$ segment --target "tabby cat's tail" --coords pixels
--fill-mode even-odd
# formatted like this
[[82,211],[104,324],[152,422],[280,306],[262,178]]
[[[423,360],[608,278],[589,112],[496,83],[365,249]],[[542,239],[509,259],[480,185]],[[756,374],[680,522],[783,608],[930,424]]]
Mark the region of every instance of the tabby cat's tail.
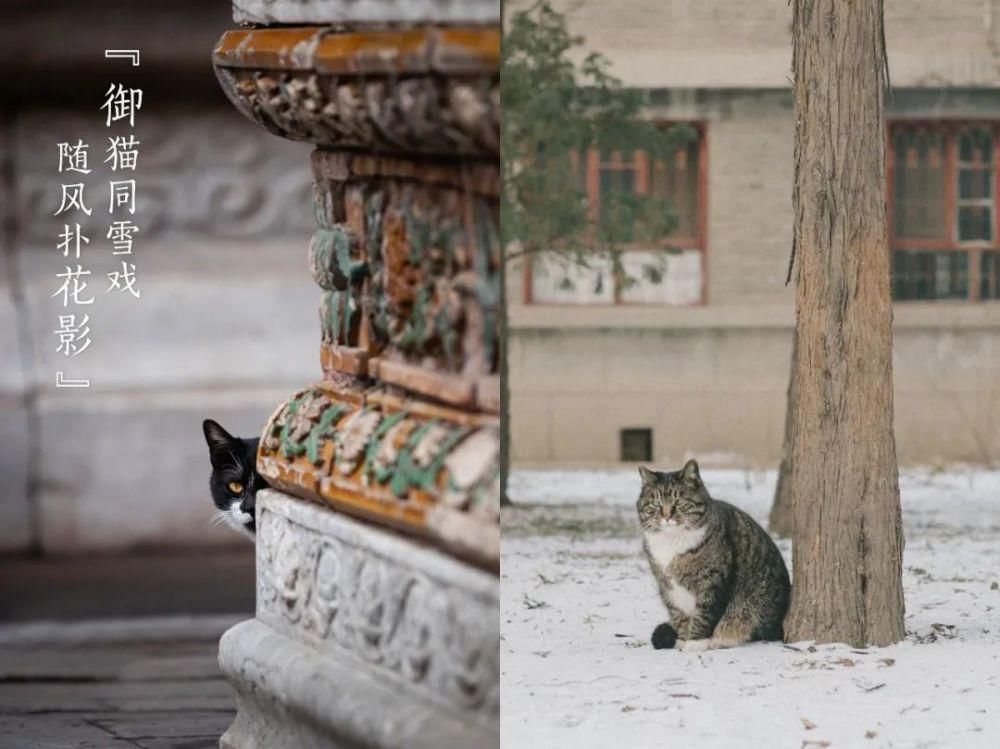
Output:
[[652,634],[651,641],[654,649],[669,649],[674,647],[677,640],[677,635],[676,631],[669,622],[664,622],[657,626]]

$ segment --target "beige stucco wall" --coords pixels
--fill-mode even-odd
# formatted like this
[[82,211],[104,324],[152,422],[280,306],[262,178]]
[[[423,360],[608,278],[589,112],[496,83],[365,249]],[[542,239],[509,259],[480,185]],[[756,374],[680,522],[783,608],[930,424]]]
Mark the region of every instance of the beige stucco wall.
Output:
[[[682,93],[652,115],[701,119],[707,123],[708,150],[707,305],[693,308],[523,305],[520,271],[511,272],[510,369],[513,460],[516,465],[608,465],[619,461],[619,430],[629,427],[652,427],[656,462],[673,465],[689,454],[725,465],[771,465],[778,458],[781,445],[795,295],[784,283],[790,245],[793,121],[787,92],[720,92],[695,99]],[[906,303],[896,305],[895,367],[897,442],[901,462],[911,464],[1000,461],[1000,304]],[[1000,117],[1000,107],[990,99],[950,103],[952,114]],[[902,94],[894,106],[899,116],[927,113],[924,97],[908,104]]]
[[[790,11],[785,3],[666,1],[609,3],[564,1],[574,31],[587,36],[587,47],[605,53],[627,84],[659,91],[649,116],[705,121],[707,136],[707,306],[694,308],[638,307],[564,307],[524,305],[521,272],[511,272],[510,361],[512,452],[515,465],[610,465],[618,462],[621,428],[652,427],[655,462],[672,466],[690,454],[716,464],[773,466],[780,455],[794,309],[793,289],[784,285],[792,227],[791,190],[794,125],[789,89]],[[897,303],[894,352],[897,448],[902,464],[1000,461],[1000,304]],[[918,117],[1000,118],[1000,63],[995,48],[1000,37],[1000,0],[974,1],[886,0],[886,20],[894,96],[887,104],[889,118]]]
[[[689,455],[719,465],[772,466],[780,454],[793,318],[788,307],[748,306],[673,310],[538,308],[520,310],[511,320],[517,330],[510,343],[512,444],[515,465],[608,465],[618,463],[619,430],[631,427],[652,427],[655,463],[673,466]],[[1000,460],[1000,309],[996,306],[942,305],[896,306],[894,358],[897,447],[901,463],[931,465],[958,462],[995,462]]]
[[[587,38],[587,49],[602,53],[611,61],[613,70],[627,85],[646,88],[661,87],[786,87],[790,76],[792,7],[784,0],[595,0],[555,0],[553,5],[567,15],[572,31]],[[977,86],[1000,85],[1000,0],[885,0],[885,22],[892,81],[897,86]],[[507,3],[507,13],[525,2]]]

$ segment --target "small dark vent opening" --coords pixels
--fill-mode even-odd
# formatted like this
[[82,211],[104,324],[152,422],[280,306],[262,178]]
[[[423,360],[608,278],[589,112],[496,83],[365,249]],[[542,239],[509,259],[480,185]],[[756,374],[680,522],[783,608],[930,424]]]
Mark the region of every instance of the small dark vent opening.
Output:
[[620,461],[625,462],[648,462],[652,460],[652,430],[648,428],[627,428],[620,431]]

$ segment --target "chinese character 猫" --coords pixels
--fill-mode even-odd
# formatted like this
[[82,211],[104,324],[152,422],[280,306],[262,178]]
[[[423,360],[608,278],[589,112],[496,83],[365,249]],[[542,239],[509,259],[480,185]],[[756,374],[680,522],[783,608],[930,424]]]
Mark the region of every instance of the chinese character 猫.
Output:
[[139,141],[135,139],[134,135],[129,134],[128,138],[121,136],[109,137],[108,157],[103,161],[110,162],[112,171],[125,170],[135,170],[137,162]]
[[105,95],[106,99],[101,109],[107,109],[106,126],[110,126],[112,122],[128,118],[130,126],[134,126],[134,113],[142,107],[142,89],[125,89],[123,85],[119,83],[116,88],[116,84],[111,84]]
[[60,242],[57,248],[62,251],[64,257],[68,257],[70,250],[74,251],[76,260],[80,258],[80,249],[81,241],[85,244],[89,244],[89,238],[82,234],[80,225],[76,223],[75,228],[71,228],[68,224],[64,224],[64,229],[60,236]]
[[141,293],[134,285],[136,281],[135,271],[136,265],[122,261],[122,273],[114,271],[106,274],[111,283],[105,293],[115,290],[131,292],[134,297],[139,298]]
[[72,208],[81,210],[88,215],[92,213],[91,209],[87,208],[83,202],[84,192],[84,183],[78,183],[74,184],[62,184],[62,198],[60,207],[54,215],[58,215]]
[[76,356],[83,352],[91,343],[89,323],[89,315],[84,314],[83,319],[77,324],[75,314],[59,316],[59,329],[52,331],[59,337],[59,345],[56,350],[57,353],[62,353],[66,356]]
[[81,299],[80,295],[86,290],[87,284],[81,277],[91,275],[89,270],[83,270],[82,266],[78,264],[75,271],[70,266],[66,266],[66,272],[57,274],[56,277],[65,279],[62,285],[51,297],[55,297],[61,294],[63,295],[63,307],[69,306],[71,296],[73,304],[85,305],[93,303],[94,298],[86,299]]
[[130,214],[135,214],[135,180],[112,181],[109,181],[110,188],[109,213],[113,214],[118,206],[124,205]]
[[79,138],[77,144],[63,143],[58,143],[59,155],[59,173],[65,172],[76,172],[84,174],[89,174],[91,170],[88,167],[88,148],[90,147]]
[[114,248],[113,255],[131,255],[133,242],[132,235],[138,231],[139,227],[127,219],[123,221],[116,221],[111,224],[107,233],[107,238],[111,240]]

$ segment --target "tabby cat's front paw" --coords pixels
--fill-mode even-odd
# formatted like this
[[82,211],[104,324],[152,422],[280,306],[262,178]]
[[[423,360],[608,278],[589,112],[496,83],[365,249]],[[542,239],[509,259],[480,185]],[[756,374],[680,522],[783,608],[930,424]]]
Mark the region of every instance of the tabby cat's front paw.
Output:
[[654,629],[651,640],[654,649],[672,649],[677,641],[677,633],[669,622],[663,622]]
[[684,652],[696,652],[708,650],[712,648],[712,641],[709,639],[696,639],[692,640],[681,640],[677,642],[677,649]]

